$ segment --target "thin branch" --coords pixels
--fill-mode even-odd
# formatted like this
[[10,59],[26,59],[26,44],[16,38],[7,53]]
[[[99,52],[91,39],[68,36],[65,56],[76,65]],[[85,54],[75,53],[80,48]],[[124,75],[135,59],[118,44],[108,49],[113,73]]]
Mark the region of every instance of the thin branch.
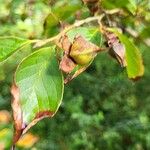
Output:
[[122,12],[122,10],[117,8],[116,9],[106,10],[105,9],[105,13],[110,15],[115,14]]
[[64,35],[70,30],[74,28],[78,27],[86,23],[88,23],[96,20],[100,21],[104,16],[104,14],[103,14],[99,16],[90,17],[86,19],[75,22],[74,24],[69,26],[69,27],[66,28],[61,32],[57,35],[51,38],[43,40],[37,40],[37,42],[34,47],[34,48],[41,47],[46,44],[54,41],[59,39]]

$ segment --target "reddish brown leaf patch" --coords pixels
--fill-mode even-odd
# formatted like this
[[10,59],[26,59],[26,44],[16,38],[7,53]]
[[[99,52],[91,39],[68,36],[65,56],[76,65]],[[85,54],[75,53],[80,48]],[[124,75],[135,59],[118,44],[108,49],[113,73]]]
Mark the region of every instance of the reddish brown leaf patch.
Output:
[[[83,37],[80,35],[78,35],[74,38],[73,43],[71,43],[66,35],[60,39],[60,43],[61,47],[64,51],[64,56],[63,56],[59,66],[62,71],[68,74],[65,80],[65,84],[66,83],[70,81],[77,76],[87,68],[98,52],[104,50],[102,49],[101,49],[96,45],[88,41]],[[76,65],[83,66],[72,75],[70,74],[76,66]]]
[[12,102],[13,115],[14,123],[14,131],[13,144],[15,145],[22,135],[23,134],[24,134],[33,126],[39,121],[43,119],[44,118],[48,117],[52,117],[54,114],[54,112],[48,111],[44,111],[37,113],[35,117],[31,123],[27,124],[23,122],[23,117],[21,108],[20,97],[19,89],[14,83],[11,88],[11,93],[13,97]]
[[67,35],[63,35],[65,36],[61,37],[60,44],[62,49],[64,50],[65,54],[67,54],[68,56],[69,52],[71,45],[71,41],[70,43],[69,39]]
[[52,117],[54,114],[54,112],[48,111],[41,111],[43,112],[39,112],[36,116],[35,119],[42,118],[43,116],[47,117],[45,116],[49,117]]
[[99,47],[92,43],[88,41],[84,38],[81,36],[77,36],[76,38],[75,36],[70,52],[70,56],[77,64],[82,65],[86,65],[96,56],[97,52],[101,51],[101,49]]
[[59,66],[62,71],[66,73],[69,73],[75,68],[76,64],[66,55],[64,55],[60,63],[60,66]]
[[19,139],[22,134],[22,126],[23,122],[22,113],[20,101],[19,97],[20,99],[19,89],[14,83],[11,88],[11,93],[13,97],[12,102],[13,117],[14,121],[14,130],[15,128],[13,141],[14,145]]
[[126,64],[125,52],[125,48],[123,44],[121,43],[120,42],[117,36],[113,33],[106,31],[104,33],[106,37],[108,43],[109,49],[110,47],[109,54],[119,62],[122,67],[126,67],[127,63]]
[[76,51],[77,54],[84,53],[84,54],[91,53],[95,53],[99,51],[101,49],[99,47],[92,43],[86,40],[84,37],[80,36],[76,36],[74,39],[71,49],[71,51]]

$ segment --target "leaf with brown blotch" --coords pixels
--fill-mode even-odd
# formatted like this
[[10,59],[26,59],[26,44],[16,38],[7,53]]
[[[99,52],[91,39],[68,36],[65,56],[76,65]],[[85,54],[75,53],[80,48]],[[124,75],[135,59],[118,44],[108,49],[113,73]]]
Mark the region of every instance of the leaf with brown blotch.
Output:
[[88,67],[94,59],[98,52],[102,50],[98,46],[94,44],[89,41],[88,41],[83,37],[81,35],[77,36],[74,39],[70,49],[70,53],[65,55],[64,56],[60,64],[60,69],[67,73],[71,73],[75,67],[75,65],[78,65],[79,68],[71,75],[72,74],[67,75],[67,76],[64,82],[67,83],[71,81],[72,79],[76,77],[88,68]]
[[65,52],[63,53],[65,53],[60,63],[60,68],[63,72],[67,73],[71,73],[74,68],[75,68],[76,64],[81,65],[86,65],[91,61],[93,60],[96,55],[99,50],[100,52],[100,48],[96,45],[86,40],[80,35],[75,37],[72,44],[71,43],[68,38],[67,36],[62,37],[61,42],[61,47]]
[[[68,72],[66,79],[65,78],[65,83],[69,82],[70,81],[84,71],[91,63],[94,59],[97,53],[105,50],[104,48],[100,48],[102,41],[102,37],[98,29],[97,28],[77,27],[67,32],[65,36],[61,38],[60,43],[62,42],[61,47],[62,49],[66,49],[64,51],[64,55],[60,64],[61,71],[62,70],[64,70],[67,74]],[[75,62],[76,66],[74,68],[74,64]],[[69,38],[69,42],[68,40]]]
[[143,77],[144,72],[144,68],[142,56],[140,52],[133,42],[131,41],[130,41],[129,37],[128,37],[120,32],[121,31],[116,28],[108,28],[104,29],[104,32],[106,36],[107,39],[107,36],[108,38],[107,33],[111,33],[113,36],[113,33],[115,38],[115,35],[118,39],[120,44],[120,42],[124,45],[125,49],[125,55],[126,65],[127,63],[126,67],[127,73],[129,78],[135,81],[136,80],[138,80],[142,75]]
[[79,36],[75,37],[75,38],[71,47],[70,54],[70,56],[77,64],[82,65],[86,65],[92,61],[98,52],[102,50],[96,45],[86,40],[82,36]]
[[125,47],[126,51],[125,53],[127,65],[126,70],[127,68],[127,73],[129,78],[133,80],[137,80],[138,79],[142,76],[143,76],[144,72],[144,68],[142,56],[139,50],[131,40],[130,42],[130,39],[125,35],[121,33],[118,29],[114,28],[107,28],[107,31],[112,32],[118,37],[121,42]]
[[109,53],[112,57],[116,59],[122,67],[126,67],[127,63],[126,64],[125,51],[125,46],[121,43],[120,42],[118,38],[115,34],[111,32],[105,31],[104,33],[106,37],[108,43],[109,49],[110,47]]
[[13,97],[12,102],[13,117],[14,121],[14,131],[15,129],[14,134],[13,143],[15,144],[17,142],[21,135],[23,130],[22,129],[23,120],[22,117],[22,113],[20,101],[20,96],[19,89],[14,83],[11,88],[11,93]]
[[47,117],[53,117],[57,111],[60,105],[62,100],[64,87],[64,83],[62,73],[59,67],[58,61],[55,54],[55,47],[48,47],[39,50],[33,53],[23,60],[19,65],[16,71],[14,81],[15,79],[15,84],[11,87],[11,92],[13,96],[12,104],[14,120],[14,129],[15,127],[13,144],[15,145],[19,138],[24,134],[33,126],[39,121]]

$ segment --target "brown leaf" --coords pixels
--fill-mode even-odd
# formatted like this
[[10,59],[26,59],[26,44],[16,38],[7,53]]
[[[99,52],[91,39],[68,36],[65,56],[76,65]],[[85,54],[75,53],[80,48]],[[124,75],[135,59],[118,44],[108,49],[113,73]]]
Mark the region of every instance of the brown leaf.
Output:
[[108,43],[109,48],[110,46],[109,54],[119,62],[122,67],[125,67],[127,65],[125,55],[125,48],[123,44],[121,43],[120,42],[117,36],[113,33],[105,31],[105,35]]
[[88,68],[90,64],[86,65],[88,66],[83,66],[77,70],[75,72],[73,75],[69,75],[65,78],[64,83],[66,84],[75,78],[83,72]]
[[13,117],[14,121],[14,130],[15,128],[13,142],[15,144],[17,142],[21,135],[23,130],[22,128],[23,122],[22,114],[21,105],[19,99],[19,94],[20,96],[19,91],[19,89],[14,83],[11,88],[11,93],[13,97],[12,102]]
[[66,73],[69,73],[75,68],[76,64],[66,55],[64,55],[60,63],[60,66],[59,66],[62,71]]
[[64,35],[61,39],[60,43],[61,41],[61,48],[64,50],[65,54],[69,55],[68,54],[71,46],[71,41],[70,43],[69,39],[67,35]]
[[120,43],[115,43],[117,44],[114,44],[112,49],[114,50],[114,55],[115,53],[116,58],[122,67],[126,67],[127,63],[126,64],[125,53],[125,49],[124,45]]

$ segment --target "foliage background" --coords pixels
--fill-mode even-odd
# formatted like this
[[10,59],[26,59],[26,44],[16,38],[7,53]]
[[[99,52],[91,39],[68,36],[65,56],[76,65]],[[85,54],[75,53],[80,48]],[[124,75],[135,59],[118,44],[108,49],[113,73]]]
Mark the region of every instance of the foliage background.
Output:
[[[148,26],[150,23],[150,0],[136,0],[112,1],[102,0],[102,5],[104,9],[110,10],[118,8],[124,11],[126,15],[114,16],[115,20],[120,26],[129,27],[137,31],[139,35],[138,38],[131,38],[140,50],[143,56],[145,68],[145,75],[137,82],[130,81],[127,77],[126,72],[106,53],[100,53],[88,70],[74,80],[65,87],[65,93],[61,107],[55,117],[51,119],[46,119],[36,125],[30,132],[39,137],[39,141],[31,147],[21,145],[16,149],[59,150],[141,150],[146,150],[150,149],[150,74],[150,56],[149,47],[143,42],[150,37],[150,27]],[[90,16],[88,8],[82,4],[80,0],[74,0],[70,1],[66,0],[59,0],[55,1],[51,0],[27,0],[23,1],[17,0],[0,0],[0,36],[6,36],[10,35],[23,37],[32,39],[49,37],[58,33],[58,23],[48,19],[43,28],[44,21],[47,15],[52,11],[59,15],[59,19],[64,20],[70,23],[74,22],[76,12],[80,13],[80,19]],[[7,110],[11,112],[11,97],[9,92],[13,74],[17,64],[18,64],[23,56],[27,56],[33,49],[27,47],[16,53],[0,66],[0,110]],[[8,122],[0,122],[0,145],[5,145],[5,149],[9,148],[11,142],[12,128],[12,121]],[[5,129],[9,130],[7,134],[2,134]]]

